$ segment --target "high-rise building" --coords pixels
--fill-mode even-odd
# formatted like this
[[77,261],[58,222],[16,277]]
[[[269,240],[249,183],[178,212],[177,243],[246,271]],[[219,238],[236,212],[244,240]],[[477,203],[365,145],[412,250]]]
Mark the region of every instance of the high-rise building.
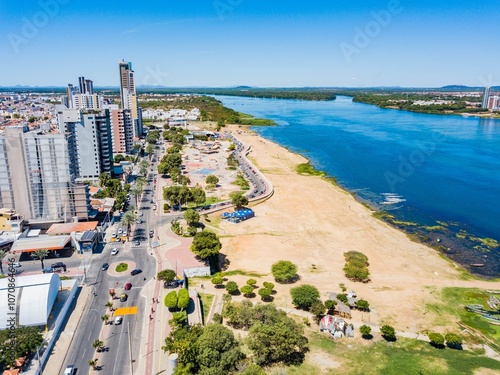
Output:
[[488,105],[490,93],[491,87],[487,86],[484,91],[482,103],[482,108],[484,109],[488,108]]
[[127,109],[112,109],[111,112],[111,121],[113,140],[113,153],[128,153],[132,152],[133,148],[134,126],[131,111]]
[[134,136],[138,138],[142,136],[143,131],[142,122],[142,109],[138,105],[138,100],[136,92],[134,77],[134,72],[132,69],[132,63],[122,60],[117,64],[119,65],[120,83],[120,89],[121,109],[130,109],[134,125]]
[[74,158],[74,162],[72,166],[76,181],[80,181],[97,179],[102,172],[111,173],[112,167],[112,153],[113,155],[112,143],[111,122],[109,110],[99,110],[69,109],[62,105],[56,105],[56,111],[58,124],[60,133],[65,135],[68,143],[69,154]]
[[490,95],[489,98],[487,107],[489,111],[499,111],[500,109],[500,96],[496,95]]
[[12,209],[30,221],[54,221],[69,220],[76,216],[79,220],[87,220],[90,207],[88,188],[84,185],[75,185],[71,167],[72,161],[68,150],[66,137],[62,134],[46,133],[35,131],[28,131],[27,126],[9,126],[4,129],[4,134],[0,136],[0,207]]
[[76,87],[71,84],[68,84],[67,91],[67,99],[62,102],[69,108],[74,109],[99,109],[103,108],[103,101],[102,96],[98,95],[94,92],[93,85],[93,81],[86,79],[83,77],[79,77],[79,87]]

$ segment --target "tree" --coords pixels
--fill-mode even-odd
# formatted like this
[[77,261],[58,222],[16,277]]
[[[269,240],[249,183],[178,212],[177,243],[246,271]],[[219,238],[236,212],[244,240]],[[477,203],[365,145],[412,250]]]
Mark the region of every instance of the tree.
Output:
[[395,329],[391,326],[387,325],[383,325],[380,329],[381,332],[383,337],[388,341],[395,341],[396,339],[396,334]]
[[106,315],[101,316],[101,320],[106,324],[107,324],[109,319],[109,315],[108,314],[104,314]]
[[237,293],[239,289],[237,283],[233,281],[228,281],[225,288],[227,292],[231,294],[235,294]]
[[272,294],[272,290],[267,288],[260,288],[258,291],[258,293],[264,301],[268,300]]
[[252,286],[248,285],[244,285],[241,289],[241,291],[245,297],[251,297],[253,293],[254,289]]
[[104,346],[104,342],[101,340],[97,339],[92,343],[92,347],[98,351],[99,352],[101,351]]
[[310,312],[314,315],[317,321],[318,321],[324,316],[326,309],[326,308],[322,301],[318,300],[314,302],[313,302],[310,308]]
[[91,370],[96,370],[97,368],[98,359],[93,359],[88,361],[88,365],[93,369]]
[[326,300],[325,303],[324,303],[328,313],[329,314],[333,315],[335,306],[338,303],[334,300]]
[[178,308],[183,310],[187,308],[189,304],[190,299],[189,297],[189,293],[187,289],[185,289],[183,288],[179,290],[178,295],[177,306]]
[[364,311],[368,311],[369,309],[369,304],[366,300],[360,299],[358,300],[357,300],[355,304],[357,309]]
[[134,223],[136,219],[136,215],[133,210],[131,210],[129,209],[128,211],[124,213],[121,219],[121,224],[126,226],[127,228],[127,238],[130,232],[130,226]]
[[168,269],[167,269],[160,271],[157,275],[157,279],[164,282],[168,282],[173,280],[176,278],[176,274],[174,270]]
[[263,287],[268,289],[272,291],[274,288],[274,284],[270,282],[264,282],[263,285]]
[[181,174],[181,172],[180,168],[174,167],[175,168],[170,168],[168,171],[168,173],[173,183],[177,182],[177,180]]
[[371,338],[371,327],[366,325],[362,325],[361,327],[360,325],[360,332],[362,336],[362,337],[366,339]]
[[8,329],[0,330],[0,363],[7,365],[13,366],[15,359],[34,353],[38,347],[42,344],[43,340],[42,332],[38,327],[30,326],[19,326],[12,330]]
[[201,231],[194,236],[193,241],[191,247],[192,252],[194,253],[202,259],[218,256],[220,250],[222,245],[215,233],[206,231]]
[[191,184],[191,180],[186,176],[181,174],[177,177],[176,182],[181,185],[186,186],[190,184]]
[[177,308],[177,303],[178,299],[177,292],[175,291],[171,291],[165,296],[164,301],[165,306],[170,309],[173,309]]
[[258,320],[252,324],[247,337],[245,341],[249,349],[252,350],[254,361],[259,365],[270,365],[281,362],[287,365],[291,364],[298,365],[303,361],[305,353],[308,349],[307,345],[308,341],[304,334],[304,328],[286,315],[283,311],[274,311],[277,309],[270,304],[264,305],[271,313],[272,319],[264,322]]
[[234,370],[236,366],[244,356],[241,350],[238,342],[235,338],[233,332],[229,329],[219,324],[208,324],[197,341],[197,348],[198,352],[197,359],[199,364],[200,370],[199,374],[227,374]]
[[219,182],[219,178],[216,176],[212,174],[209,174],[206,178],[205,180],[206,184],[211,185],[215,187],[218,182]]
[[196,205],[200,205],[204,203],[206,200],[206,194],[204,190],[198,187],[195,187],[190,190],[191,196],[191,201],[195,203]]
[[272,265],[271,271],[276,281],[281,283],[285,283],[293,281],[297,278],[297,266],[290,261],[280,260]]
[[197,368],[197,353],[196,342],[201,335],[204,329],[200,324],[193,325],[188,328],[179,328],[171,331],[165,340],[165,345],[161,348],[166,352],[177,353],[179,357],[178,358],[179,363],[185,366],[192,366],[195,371]]
[[234,192],[230,194],[231,202],[231,204],[235,206],[236,209],[239,209],[247,205],[249,201],[248,200],[248,199],[244,194],[243,192]]
[[292,299],[292,302],[296,307],[308,310],[313,304],[315,302],[319,299],[320,295],[318,289],[312,285],[304,284],[305,285],[298,286],[291,289],[290,291]]
[[430,344],[438,348],[442,348],[444,347],[445,339],[443,335],[439,333],[435,332],[431,332],[428,336],[430,341]]
[[148,144],[145,149],[145,152],[150,155],[154,153],[155,148],[154,145],[150,144]]
[[344,293],[340,293],[342,294],[338,294],[336,298],[341,302],[345,304],[349,303],[348,302],[348,298],[346,294]]
[[248,279],[246,282],[246,284],[252,287],[252,288],[255,287],[255,286],[257,282],[255,279]]
[[187,313],[184,309],[184,311],[179,312],[175,312],[172,314],[172,318],[173,319],[169,320],[169,324],[175,329],[182,328],[186,326],[187,324]]
[[452,333],[446,333],[444,337],[448,346],[452,348],[455,348],[460,349],[463,341],[461,337],[459,335]]
[[266,375],[266,373],[261,367],[257,365],[252,363],[242,372],[242,375]]
[[107,183],[111,178],[110,175],[104,172],[102,172],[99,176],[99,186],[102,187],[106,187]]
[[187,209],[184,214],[184,218],[189,226],[192,226],[198,223],[200,218],[200,216],[198,212],[192,209]]
[[222,285],[223,283],[223,277],[219,274],[215,274],[217,275],[212,276],[211,281],[216,287],[216,288]]
[[119,163],[125,160],[125,158],[122,154],[118,154],[114,156],[114,163],[120,164]]
[[180,154],[178,153],[169,153],[171,154],[167,154],[161,159],[161,163],[165,163],[167,168],[167,170],[169,170],[173,168],[180,168],[182,164],[182,158]]
[[32,253],[35,258],[40,260],[41,262],[42,271],[44,268],[44,260],[48,255],[49,254],[48,250],[44,249],[41,249],[37,250]]

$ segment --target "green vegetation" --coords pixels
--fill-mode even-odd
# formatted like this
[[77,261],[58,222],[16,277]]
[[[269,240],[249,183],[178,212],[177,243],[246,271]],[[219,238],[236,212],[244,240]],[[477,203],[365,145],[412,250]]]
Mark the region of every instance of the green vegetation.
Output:
[[396,332],[394,328],[392,326],[388,325],[382,325],[384,326],[380,327],[380,331],[381,333],[383,338],[388,341],[395,341],[396,339]]
[[[318,351],[324,355],[332,355],[332,360],[341,361],[343,365],[338,373],[353,375],[361,374],[368,375],[398,375],[405,374],[450,375],[460,374],[469,375],[479,373],[479,369],[484,368],[494,370],[500,370],[500,362],[493,359],[481,356],[469,351],[443,350],[436,350],[429,346],[429,343],[423,341],[400,338],[395,342],[377,341],[364,346],[360,349],[359,345],[354,345],[349,341],[334,341],[319,333],[310,333],[309,339],[311,350]],[[290,369],[289,374],[314,375],[322,371],[312,372],[301,371],[307,363],[299,367]]]
[[439,348],[444,347],[445,339],[441,333],[433,332],[432,332],[428,334],[428,335],[431,345],[432,345]]
[[174,280],[176,276],[175,271],[170,269],[166,269],[161,271],[157,273],[157,279],[164,282],[168,282]]
[[315,286],[304,284],[305,285],[298,286],[291,289],[290,292],[292,299],[292,303],[298,308],[302,309],[309,310],[314,303],[319,299],[320,295],[318,290]]
[[164,301],[165,306],[170,309],[174,309],[177,307],[177,303],[178,297],[177,298],[177,293],[175,290],[170,292],[165,296]]
[[177,297],[178,297],[177,302],[177,308],[183,310],[184,310],[188,307],[190,299],[189,297],[189,293],[187,289],[182,288],[182,289],[179,290]]
[[8,329],[0,330],[0,364],[12,366],[17,358],[28,355],[28,356],[35,352],[37,348],[42,344],[43,340],[42,332],[40,328],[32,326],[19,326],[12,330]]
[[203,320],[206,325],[206,320],[208,317],[214,296],[213,294],[201,293],[199,293],[201,306],[202,312]]
[[228,281],[230,282],[227,282],[225,287],[226,291],[230,294],[236,294],[239,292],[239,288],[236,282],[232,281]]
[[254,288],[252,286],[248,285],[243,285],[245,286],[241,287],[241,291],[244,296],[248,298],[248,297],[252,297],[254,294]]
[[346,277],[353,281],[358,281],[365,282],[369,281],[369,274],[368,265],[369,265],[367,256],[359,252],[355,251],[351,251],[344,253],[346,263],[343,269],[345,273]]
[[361,325],[359,329],[362,336],[362,337],[366,339],[371,337],[371,327],[366,325]]
[[248,182],[241,173],[238,173],[235,180],[232,183],[232,184],[240,186],[241,189],[244,190],[249,190],[250,188],[250,186]]
[[248,199],[244,194],[243,196],[244,193],[240,191],[241,192],[234,192],[230,193],[231,203],[231,204],[235,206],[236,209],[239,209],[245,206],[249,203]]
[[217,257],[222,246],[220,241],[215,233],[207,231],[201,231],[196,234],[193,239],[191,246],[191,251],[202,259],[212,258]]
[[126,263],[120,263],[116,266],[115,271],[118,272],[123,272],[127,271],[128,267],[128,264]]
[[316,170],[308,161],[307,163],[303,163],[296,166],[296,171],[298,174],[305,175],[319,176],[323,177],[327,174],[325,172]]
[[272,265],[271,271],[276,281],[282,283],[294,282],[297,278],[297,266],[290,261],[280,260]]
[[239,124],[243,125],[258,126],[273,126],[277,124],[273,121],[273,120],[261,118],[257,118],[251,115],[240,112],[238,112],[239,118]]
[[485,319],[476,313],[467,311],[464,307],[471,304],[478,304],[483,306],[483,308],[488,309],[486,302],[488,299],[488,294],[481,289],[471,288],[443,288],[438,295],[443,303],[427,304],[426,309],[430,312],[434,313],[435,317],[434,326],[447,326],[450,322],[458,320],[469,328],[469,332],[481,340],[486,340],[490,346],[500,352],[500,326],[496,326],[491,324]]

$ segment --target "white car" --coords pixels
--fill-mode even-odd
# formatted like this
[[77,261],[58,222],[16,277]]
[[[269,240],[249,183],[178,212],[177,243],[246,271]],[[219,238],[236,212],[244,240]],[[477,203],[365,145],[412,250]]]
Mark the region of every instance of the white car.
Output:
[[115,316],[114,323],[116,325],[120,325],[122,322],[123,317],[121,316],[117,316],[116,318]]
[[123,230],[122,229],[118,229],[118,234],[122,234],[123,232]]
[[112,248],[111,255],[113,255],[113,256],[117,254],[118,254],[118,250],[119,249],[115,248],[113,250]]
[[22,263],[16,262],[12,264],[12,267],[15,268],[19,268],[23,265],[20,264]]
[[139,212],[139,216],[143,216],[143,212]]

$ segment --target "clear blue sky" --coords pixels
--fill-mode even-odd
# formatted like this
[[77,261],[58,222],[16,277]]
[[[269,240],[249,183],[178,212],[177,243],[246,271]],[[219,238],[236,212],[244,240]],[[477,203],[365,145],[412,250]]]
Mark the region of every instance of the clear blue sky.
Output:
[[77,77],[82,75],[93,80],[96,86],[118,85],[117,61],[122,58],[133,63],[137,84],[176,86],[229,86],[233,85],[274,86],[399,86],[434,87],[451,84],[477,85],[500,85],[500,42],[499,35],[500,5],[499,1],[431,0],[225,0],[101,1],[85,0],[5,0],[0,3],[0,48],[1,53],[0,86],[17,85],[64,85],[77,82]]

